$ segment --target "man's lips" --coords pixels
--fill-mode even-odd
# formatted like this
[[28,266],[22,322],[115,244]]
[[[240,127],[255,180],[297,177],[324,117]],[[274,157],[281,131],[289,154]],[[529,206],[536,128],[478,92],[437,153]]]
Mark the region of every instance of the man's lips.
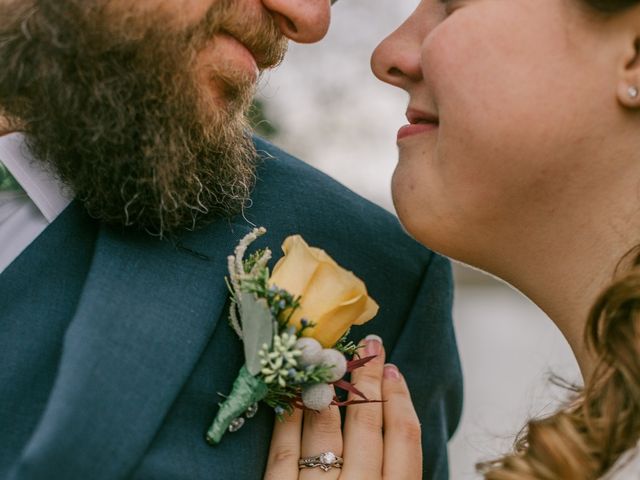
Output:
[[259,75],[258,61],[250,49],[235,37],[226,33],[221,33],[216,40],[216,45],[223,53],[224,57],[227,57],[235,63],[243,64],[241,65],[257,79]]
[[419,134],[432,131],[437,129],[439,125],[439,120],[436,115],[421,111],[413,108],[409,108],[406,113],[407,120],[409,121],[409,125],[402,126],[398,132],[397,139],[399,141],[407,137]]
[[260,70],[263,70],[274,66],[273,59],[270,59],[268,51],[276,47],[269,44],[277,40],[273,38],[269,38],[265,35],[259,42],[254,38],[250,38],[243,34],[243,32],[236,29],[226,28],[222,28],[217,35],[221,36],[229,36],[239,43],[252,55],[255,62]]

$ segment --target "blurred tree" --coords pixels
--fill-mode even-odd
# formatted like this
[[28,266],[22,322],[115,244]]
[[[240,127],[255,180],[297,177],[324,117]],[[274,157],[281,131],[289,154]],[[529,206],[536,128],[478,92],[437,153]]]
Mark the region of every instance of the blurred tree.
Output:
[[266,114],[266,106],[263,100],[255,98],[248,115],[249,120],[252,128],[257,135],[270,140],[274,139],[279,133],[280,129],[278,125],[268,118]]

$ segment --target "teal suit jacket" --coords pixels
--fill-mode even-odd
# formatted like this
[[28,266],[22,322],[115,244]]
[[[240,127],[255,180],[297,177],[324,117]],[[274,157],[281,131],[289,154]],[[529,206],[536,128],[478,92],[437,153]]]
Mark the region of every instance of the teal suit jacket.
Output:
[[452,284],[449,262],[409,240],[393,217],[322,174],[260,139],[255,139],[261,161],[251,207],[241,216],[216,222],[196,232],[187,232],[175,241],[161,240],[141,233],[110,229],[90,219],[76,202],[71,205],[0,277],[0,478],[13,480],[204,479],[261,480],[268,451],[274,414],[262,407],[257,416],[215,448],[206,444],[203,436],[217,409],[218,392],[227,393],[243,361],[241,344],[227,323],[228,293],[224,282],[227,256],[254,224],[269,229],[257,246],[269,246],[278,257],[280,244],[289,234],[300,233],[311,244],[327,250],[337,261],[363,278],[381,310],[377,318],[352,332],[356,340],[372,332],[383,337],[391,362],[398,364],[407,377],[424,430],[425,478],[446,479],[447,475],[446,443],[457,425],[461,408],[461,373],[451,321]]

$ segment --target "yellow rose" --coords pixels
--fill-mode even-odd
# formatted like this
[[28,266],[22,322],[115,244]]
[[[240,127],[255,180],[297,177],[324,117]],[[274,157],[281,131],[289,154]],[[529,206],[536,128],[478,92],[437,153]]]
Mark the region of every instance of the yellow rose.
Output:
[[298,235],[287,237],[282,246],[285,255],[279,261],[274,268],[269,283],[285,290],[293,295],[301,297],[301,305],[292,316],[290,323],[300,329],[300,323],[303,318],[315,324],[313,328],[305,330],[304,335],[317,339],[326,348],[332,347],[352,325],[361,325],[373,318],[378,313],[378,304],[368,296],[365,284],[351,272],[342,268],[321,249],[311,247]]

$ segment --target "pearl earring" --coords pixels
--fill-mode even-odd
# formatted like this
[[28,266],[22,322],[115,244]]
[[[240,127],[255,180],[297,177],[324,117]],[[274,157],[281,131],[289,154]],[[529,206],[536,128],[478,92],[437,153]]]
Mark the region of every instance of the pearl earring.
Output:
[[640,90],[636,86],[632,86],[628,88],[628,94],[630,98],[634,100],[637,99],[640,94]]

